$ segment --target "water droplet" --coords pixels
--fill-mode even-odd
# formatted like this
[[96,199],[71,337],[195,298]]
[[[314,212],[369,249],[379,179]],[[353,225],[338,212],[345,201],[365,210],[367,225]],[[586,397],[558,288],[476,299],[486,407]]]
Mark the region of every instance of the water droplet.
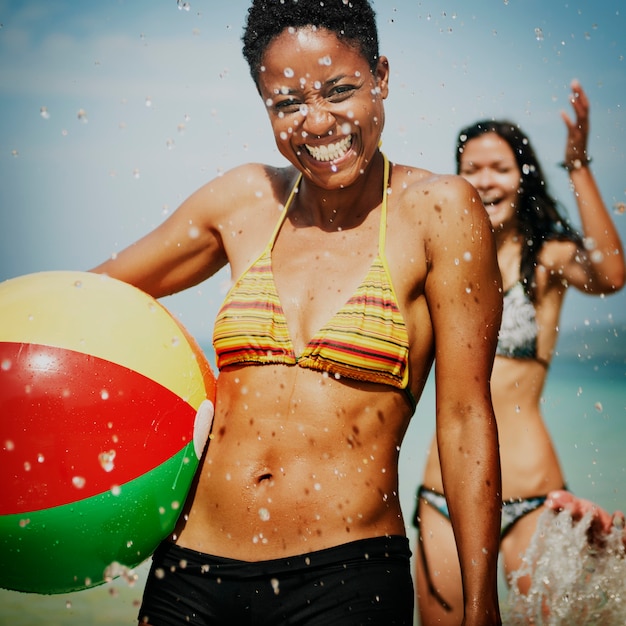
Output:
[[332,64],[332,60],[330,56],[326,55],[326,56],[320,58],[318,61],[319,64],[325,66],[331,66]]
[[12,363],[11,359],[6,358],[4,359],[3,359],[1,364],[0,366],[3,371],[7,371],[11,369]]
[[294,75],[294,71],[292,68],[288,67],[287,66],[284,70],[284,76],[288,78],[292,78]]
[[86,482],[85,478],[80,476],[76,476],[72,478],[72,485],[78,489],[82,489],[85,486]]
[[84,109],[80,109],[77,113],[77,117],[79,121],[83,123],[87,123],[88,121],[87,114],[85,110]]
[[268,509],[263,507],[259,509],[258,513],[261,520],[261,521],[266,522],[270,520],[270,513]]
[[279,580],[275,578],[272,578],[271,580],[271,584],[275,595],[279,595],[280,591],[279,586]]
[[589,251],[594,250],[598,247],[597,246],[595,239],[591,237],[585,237],[583,241],[583,242],[585,249]]
[[534,31],[535,37],[537,41],[542,41],[544,40],[544,36],[543,32],[541,28],[538,27],[534,29]]
[[11,440],[6,440],[4,444],[4,449],[7,451],[13,451],[15,447],[15,445],[13,441]]
[[50,115],[48,110],[46,106],[42,106],[40,109],[40,114],[43,119],[47,119],[46,120],[50,118]]
[[116,454],[115,450],[110,450],[108,451],[102,452],[98,455],[98,459],[101,466],[106,472],[111,472],[114,468],[114,462]]
[[100,395],[101,399],[104,400],[108,400],[109,398],[109,392],[106,390],[101,390]]

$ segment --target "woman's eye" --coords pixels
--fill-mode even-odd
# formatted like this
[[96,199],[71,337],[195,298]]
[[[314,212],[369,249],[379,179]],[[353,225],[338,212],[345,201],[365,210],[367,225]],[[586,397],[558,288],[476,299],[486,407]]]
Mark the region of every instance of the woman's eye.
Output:
[[357,89],[352,85],[337,85],[331,90],[329,94],[329,98],[333,99],[339,99],[350,95]]
[[274,108],[279,111],[286,112],[299,110],[301,103],[297,100],[293,98],[282,100],[274,103]]

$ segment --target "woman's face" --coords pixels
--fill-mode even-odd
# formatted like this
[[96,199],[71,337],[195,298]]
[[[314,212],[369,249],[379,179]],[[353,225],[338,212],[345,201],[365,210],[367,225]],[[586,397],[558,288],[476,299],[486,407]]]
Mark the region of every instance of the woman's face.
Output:
[[263,56],[263,67],[259,77],[259,87],[267,109],[279,151],[297,168],[316,184],[327,189],[346,187],[354,183],[366,168],[378,146],[384,122],[383,101],[388,95],[388,66],[385,58],[381,56],[375,76],[370,70],[368,62],[357,49],[344,43],[333,33],[327,30],[307,28],[287,29],[270,43]]
[[482,200],[494,229],[502,228],[507,225],[515,225],[519,198],[519,193],[521,173],[518,167],[513,151],[507,142],[494,132],[489,132],[470,140],[465,143],[461,156],[459,173],[475,187]]

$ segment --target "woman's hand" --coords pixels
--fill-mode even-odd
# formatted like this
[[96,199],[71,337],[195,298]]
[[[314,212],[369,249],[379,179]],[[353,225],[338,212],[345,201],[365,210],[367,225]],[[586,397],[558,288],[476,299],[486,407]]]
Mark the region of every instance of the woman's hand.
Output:
[[545,503],[546,507],[557,513],[563,510],[567,510],[571,514],[573,522],[578,523],[590,510],[592,514],[592,520],[588,530],[589,544],[603,546],[607,537],[614,527],[622,530],[624,542],[626,546],[626,534],[624,530],[624,515],[621,511],[617,511],[612,515],[594,502],[577,497],[565,490],[558,490],[550,493]]
[[588,162],[587,149],[587,142],[589,130],[589,102],[586,94],[579,82],[575,79],[571,84],[572,93],[570,99],[576,118],[574,122],[565,111],[561,111],[561,116],[565,123],[567,128],[568,134],[565,152],[564,166],[576,169]]

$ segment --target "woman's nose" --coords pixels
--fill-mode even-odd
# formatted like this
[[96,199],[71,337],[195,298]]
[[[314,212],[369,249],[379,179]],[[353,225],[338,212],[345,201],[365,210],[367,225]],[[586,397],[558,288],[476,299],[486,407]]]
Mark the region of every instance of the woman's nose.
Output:
[[326,107],[319,105],[309,105],[304,108],[303,112],[304,118],[302,124],[302,129],[307,133],[311,135],[321,136],[325,135],[334,128],[335,123],[335,119],[331,112]]
[[493,184],[493,177],[492,172],[486,168],[474,173],[470,182],[478,189],[486,189],[490,188]]

